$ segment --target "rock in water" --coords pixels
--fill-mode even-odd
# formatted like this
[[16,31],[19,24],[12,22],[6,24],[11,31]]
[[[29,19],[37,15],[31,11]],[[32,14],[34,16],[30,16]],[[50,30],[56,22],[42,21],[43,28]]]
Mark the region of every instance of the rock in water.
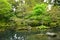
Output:
[[52,37],[57,37],[56,33],[47,32],[46,35]]

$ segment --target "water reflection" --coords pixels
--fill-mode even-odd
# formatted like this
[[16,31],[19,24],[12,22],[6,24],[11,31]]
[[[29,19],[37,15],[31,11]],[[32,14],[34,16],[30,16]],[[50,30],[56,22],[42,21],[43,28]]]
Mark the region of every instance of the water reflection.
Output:
[[[60,33],[58,33],[57,37],[51,37],[54,33],[54,35],[55,35],[54,31],[53,33],[51,32],[46,32],[41,35],[41,32],[40,31],[36,32],[37,31],[33,32],[16,32],[10,33],[12,32],[7,33],[7,31],[5,34],[1,34],[0,32],[0,40],[60,40],[59,37],[60,39]],[[49,36],[45,35],[48,34]],[[51,35],[51,36],[50,36],[50,35]]]
[[17,34],[15,34],[14,37],[14,39],[17,39]]
[[17,34],[14,34],[14,36],[10,37],[10,40],[25,40],[24,36],[21,36]]
[[13,40],[12,36],[10,39],[11,40]]

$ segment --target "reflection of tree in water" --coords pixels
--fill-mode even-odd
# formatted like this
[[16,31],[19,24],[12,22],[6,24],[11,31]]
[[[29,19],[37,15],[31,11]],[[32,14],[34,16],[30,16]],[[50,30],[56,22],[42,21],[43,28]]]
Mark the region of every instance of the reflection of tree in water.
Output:
[[13,37],[10,37],[10,40],[25,40],[25,37],[27,36],[19,34],[14,34]]

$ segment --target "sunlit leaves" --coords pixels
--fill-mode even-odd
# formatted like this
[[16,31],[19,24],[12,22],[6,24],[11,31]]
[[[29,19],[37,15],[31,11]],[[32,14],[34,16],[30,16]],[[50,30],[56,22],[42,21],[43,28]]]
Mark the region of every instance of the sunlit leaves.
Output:
[[47,5],[45,4],[37,4],[33,9],[33,14],[36,15],[44,14],[46,11]]
[[37,27],[40,29],[45,29],[49,27],[42,25]]
[[12,7],[11,4],[8,3],[8,0],[0,0],[0,27],[1,29],[5,29],[6,27],[7,25],[8,27],[7,23],[8,25],[8,21],[11,14],[11,12],[10,12]]
[[42,25],[41,26],[37,26],[37,27],[41,32],[45,31],[50,27]]
[[0,14],[2,14],[10,11],[11,10],[11,6],[8,2],[4,0],[0,0]]

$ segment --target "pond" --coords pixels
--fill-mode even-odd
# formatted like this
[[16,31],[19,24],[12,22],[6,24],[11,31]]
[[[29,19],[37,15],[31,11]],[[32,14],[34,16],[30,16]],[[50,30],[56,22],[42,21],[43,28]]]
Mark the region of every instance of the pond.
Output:
[[52,37],[48,36],[44,33],[38,32],[39,31],[35,32],[15,32],[9,31],[11,32],[7,31],[9,32],[4,32],[0,33],[0,40],[60,40],[60,32],[54,32],[58,34],[57,35],[56,37]]

